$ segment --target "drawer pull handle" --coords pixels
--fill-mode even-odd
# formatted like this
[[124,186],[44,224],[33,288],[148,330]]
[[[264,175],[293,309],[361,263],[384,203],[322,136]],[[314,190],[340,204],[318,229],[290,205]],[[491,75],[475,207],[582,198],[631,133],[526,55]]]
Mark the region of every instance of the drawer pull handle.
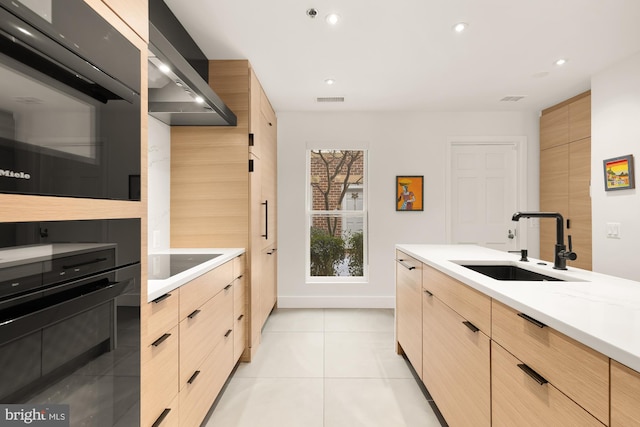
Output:
[[190,319],[192,319],[198,315],[201,311],[202,310],[197,309],[195,310],[187,316]]
[[192,384],[200,373],[202,371],[196,370],[192,376],[191,376],[187,382],[188,384]]
[[239,321],[243,319],[244,318],[244,314],[242,314],[236,319]]
[[244,276],[242,274],[240,275],[235,279],[238,280],[236,279],[240,279]]
[[166,408],[158,418],[152,425],[152,427],[159,427],[164,420],[167,416],[171,410],[170,408]]
[[170,297],[171,295],[170,293],[166,293],[153,300],[152,301],[152,302],[157,304]]
[[224,335],[225,339],[226,338],[232,333],[232,331],[230,328]]
[[547,325],[523,313],[517,313],[518,316],[524,319],[540,328],[543,328],[547,326]]
[[151,344],[156,347],[163,343],[163,342],[171,336],[171,334],[167,333],[166,333]]
[[417,267],[413,266],[412,266],[404,262],[404,260],[400,259],[398,261],[399,265],[400,264],[404,267],[408,269],[409,270],[413,270]]
[[467,327],[473,332],[475,333],[479,331],[479,328],[478,328],[470,322],[468,321],[463,321],[462,323]]
[[534,370],[525,364],[518,364],[517,366],[535,381],[539,384],[543,385],[549,382],[548,381]]
[[223,288],[225,289],[223,290],[228,291],[232,286],[232,284],[229,284]]
[[430,297],[434,296],[433,295],[433,293],[428,290],[425,289],[423,290],[425,294],[426,294]]
[[70,269],[74,268],[93,264],[103,262],[103,261],[107,261],[107,258],[101,257],[102,258],[97,258],[93,260],[78,263],[70,265],[63,265],[62,268],[65,269]]

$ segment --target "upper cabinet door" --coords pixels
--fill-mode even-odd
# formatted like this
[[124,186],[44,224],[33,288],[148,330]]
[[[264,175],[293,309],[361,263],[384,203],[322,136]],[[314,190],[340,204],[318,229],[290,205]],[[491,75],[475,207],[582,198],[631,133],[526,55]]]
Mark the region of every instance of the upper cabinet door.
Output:
[[591,136],[591,97],[590,94],[575,101],[568,105],[568,120],[569,126],[568,133],[569,142],[571,142],[587,138]]
[[569,128],[568,124],[569,116],[569,111],[568,106],[565,105],[556,109],[543,113],[540,119],[540,149],[543,150],[565,144],[569,142]]

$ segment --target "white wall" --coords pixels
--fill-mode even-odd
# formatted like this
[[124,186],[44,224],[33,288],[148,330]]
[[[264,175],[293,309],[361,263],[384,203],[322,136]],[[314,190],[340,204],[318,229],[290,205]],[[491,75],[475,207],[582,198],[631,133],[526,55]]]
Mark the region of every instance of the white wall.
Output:
[[[526,136],[528,141],[528,205],[520,208],[531,210],[538,209],[539,130],[537,114],[512,112],[452,113],[326,113],[284,112],[278,114],[278,295],[280,307],[394,307],[394,244],[399,243],[446,243],[445,228],[445,162],[448,136]],[[369,230],[370,282],[366,284],[305,284],[305,214],[306,142],[367,142],[369,146]],[[425,212],[395,212],[395,176],[404,175],[425,175]],[[530,255],[535,257],[539,253],[538,238],[529,238]]]
[[[640,53],[611,66],[592,77],[592,178],[593,270],[599,272],[640,281],[640,269],[638,269],[638,249],[640,245],[640,197],[637,189],[604,192],[603,160],[609,158],[630,154],[634,155],[636,175],[640,164]],[[621,223],[621,239],[611,239],[606,237],[606,226],[608,222]],[[640,182],[636,176],[636,186],[640,186]]]
[[149,116],[148,121],[148,220],[148,247],[151,252],[170,248],[170,131],[170,127],[153,117]]

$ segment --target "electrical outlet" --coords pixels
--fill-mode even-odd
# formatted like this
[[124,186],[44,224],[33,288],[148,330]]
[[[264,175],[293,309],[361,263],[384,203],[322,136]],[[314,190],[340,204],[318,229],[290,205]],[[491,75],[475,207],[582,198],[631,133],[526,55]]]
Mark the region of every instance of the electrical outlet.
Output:
[[619,223],[607,223],[606,226],[606,237],[609,238],[615,239],[619,239],[621,238],[621,234],[620,230],[621,228],[621,224]]

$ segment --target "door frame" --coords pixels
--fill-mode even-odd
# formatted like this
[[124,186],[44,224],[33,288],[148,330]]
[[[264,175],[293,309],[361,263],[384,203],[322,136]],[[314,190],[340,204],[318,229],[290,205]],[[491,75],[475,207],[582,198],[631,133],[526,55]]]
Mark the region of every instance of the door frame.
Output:
[[[451,164],[453,147],[463,145],[496,145],[515,146],[516,150],[517,164],[517,182],[516,186],[518,193],[516,200],[518,211],[522,210],[527,204],[527,136],[449,136],[447,142],[445,172],[445,223],[446,243],[452,244],[452,222],[451,218],[452,206],[452,168]],[[520,222],[514,224],[516,231],[516,243],[517,247],[527,248],[528,243],[527,226],[520,227]]]

